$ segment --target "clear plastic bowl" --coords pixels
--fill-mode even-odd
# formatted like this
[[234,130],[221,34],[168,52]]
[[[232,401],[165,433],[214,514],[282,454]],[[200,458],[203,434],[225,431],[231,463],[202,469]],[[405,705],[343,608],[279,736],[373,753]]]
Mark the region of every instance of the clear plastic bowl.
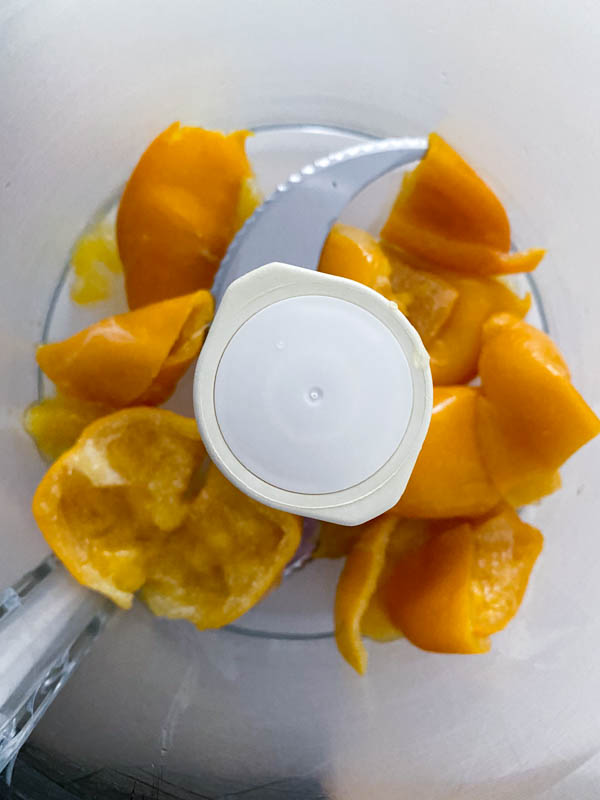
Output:
[[[46,557],[47,548],[30,515],[30,498],[44,467],[20,425],[22,410],[38,396],[38,376],[33,357],[71,244],[102,204],[115,195],[150,138],[175,119],[217,128],[295,125],[335,126],[344,130],[312,128],[311,146],[275,130],[262,158],[274,174],[311,148],[333,150],[355,135],[423,135],[434,128],[455,144],[494,186],[511,215],[515,242],[550,250],[536,277],[548,326],[571,365],[574,382],[598,412],[600,401],[599,339],[600,273],[595,264],[600,153],[597,125],[600,5],[508,0],[501,3],[390,0],[292,3],[279,0],[232,0],[219,4],[195,0],[67,3],[56,0],[11,0],[0,10],[1,144],[0,218],[2,263],[0,487],[3,513],[0,587],[8,586]],[[361,679],[341,660],[331,639],[331,592],[337,564],[309,565],[231,630],[200,633],[187,624],[155,620],[142,606],[114,617],[35,730],[14,771],[14,784],[27,797],[47,797],[63,785],[68,796],[228,797],[240,791],[247,798],[389,798],[476,800],[516,797],[586,800],[600,794],[600,729],[597,722],[600,583],[597,579],[598,448],[592,443],[563,469],[564,489],[535,508],[535,520],[547,539],[521,612],[485,656],[436,656],[418,651],[405,642],[369,646],[369,673]],[[41,631],[38,624],[24,644],[33,651]]]

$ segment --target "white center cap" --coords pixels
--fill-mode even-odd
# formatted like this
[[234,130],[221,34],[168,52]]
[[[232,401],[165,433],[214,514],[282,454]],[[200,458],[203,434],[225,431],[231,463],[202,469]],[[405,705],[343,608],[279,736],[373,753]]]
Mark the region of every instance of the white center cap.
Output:
[[393,333],[377,317],[352,302],[329,296],[310,295],[293,297],[273,303],[247,320],[231,338],[219,362],[214,387],[215,412],[221,433],[232,453],[255,476],[280,489],[303,494],[324,494],[346,490],[369,478],[391,458],[406,433],[413,407],[413,384],[407,358]]

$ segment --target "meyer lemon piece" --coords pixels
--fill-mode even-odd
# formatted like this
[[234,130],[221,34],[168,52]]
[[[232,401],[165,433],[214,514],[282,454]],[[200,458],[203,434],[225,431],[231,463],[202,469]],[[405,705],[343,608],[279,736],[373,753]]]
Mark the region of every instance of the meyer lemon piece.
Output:
[[63,454],[50,468],[37,488],[33,501],[33,514],[49,545],[77,580],[109,597],[123,609],[131,606],[133,595],[145,581],[147,565],[162,543],[166,534],[180,525],[187,514],[189,506],[186,492],[194,474],[205,459],[205,452],[194,421],[163,410],[148,408],[124,409],[98,420],[86,428],[74,447]]
[[253,203],[251,187],[246,183],[252,172],[244,150],[248,131],[239,131],[228,135],[195,127],[182,127],[175,122],[154,140],[144,152],[128,181],[119,205],[116,228],[119,253],[123,264],[129,307],[134,308],[210,287],[219,264],[244,215],[248,213]]
[[213,314],[214,304],[210,292],[200,291],[102,320],[61,342],[42,345],[37,349],[36,358],[41,369],[55,384],[61,393],[93,402],[100,402],[115,408],[136,404],[158,404],[164,402],[173,391],[179,379],[199,352]]
[[501,498],[499,491],[490,480],[480,453],[476,427],[476,412],[479,393],[477,388],[462,386],[434,387],[433,410],[429,429],[404,493],[391,512],[399,516],[410,518],[443,518],[481,515],[490,510],[500,502]]
[[383,516],[361,526],[361,534],[348,556],[338,582],[334,606],[335,636],[339,651],[349,664],[360,674],[365,674],[368,656],[361,638],[361,621],[377,585],[380,574],[384,566],[386,549],[390,534],[396,523],[392,517]]
[[496,275],[533,271],[544,255],[544,250],[532,250],[522,253],[510,253],[510,226],[505,210],[493,192],[475,172],[439,135],[432,133],[429,138],[429,147],[425,156],[414,170],[406,174],[399,194],[381,233],[382,239],[421,260],[427,261],[433,269],[445,269],[467,274]]
[[170,534],[152,560],[141,596],[152,612],[160,616],[189,620],[199,628],[218,628],[235,620],[256,604],[279,579],[284,568],[293,555],[300,541],[302,522],[299,517],[264,506],[239,491],[211,464],[203,487],[192,505],[183,525]]

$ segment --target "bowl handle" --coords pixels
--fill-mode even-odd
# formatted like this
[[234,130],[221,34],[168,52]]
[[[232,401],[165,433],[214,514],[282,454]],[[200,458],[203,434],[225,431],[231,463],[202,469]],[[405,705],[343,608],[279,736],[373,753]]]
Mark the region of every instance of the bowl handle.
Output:
[[0,593],[0,774],[6,769],[5,777],[9,782],[12,765],[19,750],[43,714],[69,677],[115,609],[109,600],[80,586],[67,572],[55,556],[50,555],[38,567],[27,573],[12,587]]

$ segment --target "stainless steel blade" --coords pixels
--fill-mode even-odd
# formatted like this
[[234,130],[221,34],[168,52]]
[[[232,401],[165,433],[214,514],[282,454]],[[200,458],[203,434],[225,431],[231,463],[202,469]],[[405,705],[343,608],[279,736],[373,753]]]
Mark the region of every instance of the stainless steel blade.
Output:
[[365,143],[340,151],[318,160],[292,175],[260,206],[239,231],[231,244],[214,280],[212,290],[217,306],[231,282],[252,270],[269,262],[279,261],[312,269],[317,268],[322,247],[331,227],[350,200],[367,185],[393,169],[421,159],[427,150],[427,140],[419,138],[392,138]]

